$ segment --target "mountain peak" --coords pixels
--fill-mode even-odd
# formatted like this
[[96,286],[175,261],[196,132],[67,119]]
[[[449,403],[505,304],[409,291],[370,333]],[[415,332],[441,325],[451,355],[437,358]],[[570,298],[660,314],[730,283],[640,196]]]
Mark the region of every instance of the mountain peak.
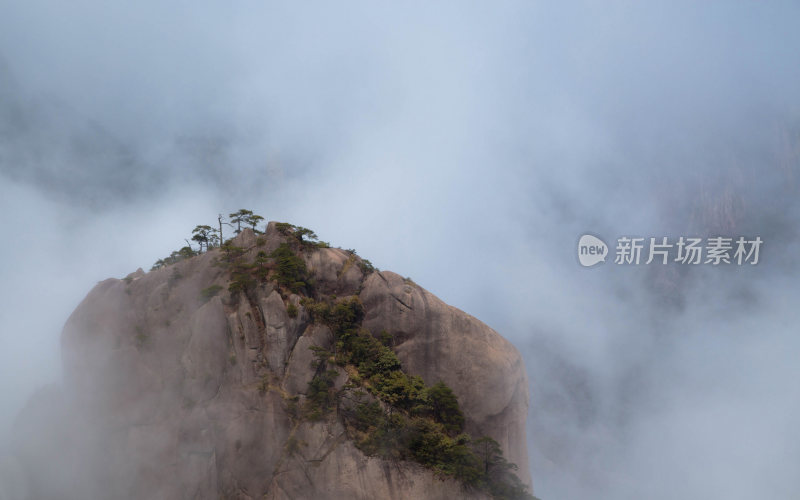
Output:
[[[80,494],[110,498],[452,498],[455,490],[460,498],[530,498],[523,485],[529,484],[525,431],[528,387],[523,361],[512,344],[472,316],[446,304],[409,279],[388,271],[379,271],[353,251],[331,247],[306,228],[270,221],[263,232],[244,227],[232,238],[203,252],[192,250],[145,273],[140,269],[121,280],[111,279],[98,283],[70,317],[62,335],[65,380],[61,398],[48,398],[49,404],[30,405],[25,422],[48,421],[41,413],[63,416],[47,425],[82,452],[71,480],[81,478]],[[21,468],[33,475],[35,464],[66,460],[68,447],[26,449],[26,437],[38,430],[23,426],[18,446]],[[23,474],[33,498],[69,498],[70,484],[42,484]]]

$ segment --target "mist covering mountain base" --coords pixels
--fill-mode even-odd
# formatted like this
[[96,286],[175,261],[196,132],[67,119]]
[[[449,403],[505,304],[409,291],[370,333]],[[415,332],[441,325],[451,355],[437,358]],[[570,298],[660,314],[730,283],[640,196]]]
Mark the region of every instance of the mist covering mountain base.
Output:
[[522,358],[512,345],[477,319],[444,303],[408,279],[387,271],[379,271],[352,251],[331,248],[303,228],[271,221],[263,234],[246,227],[233,239],[206,245],[206,252],[186,249],[158,262],[152,271],[99,282],[69,318],[62,335],[64,383],[36,393],[19,418],[13,454],[0,465],[0,498],[60,499],[87,498],[374,499],[531,498],[525,430],[528,385]]

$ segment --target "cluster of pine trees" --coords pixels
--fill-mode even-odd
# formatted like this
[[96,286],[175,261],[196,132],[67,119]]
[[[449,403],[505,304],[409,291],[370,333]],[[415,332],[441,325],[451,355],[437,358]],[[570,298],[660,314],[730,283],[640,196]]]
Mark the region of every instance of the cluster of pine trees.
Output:
[[219,214],[217,227],[213,227],[209,225],[197,225],[192,231],[191,240],[198,244],[198,249],[193,248],[191,241],[186,240],[187,245],[178,250],[172,252],[169,256],[154,263],[151,270],[155,270],[201,253],[210,249],[220,247],[226,242],[223,231],[224,225],[232,228],[234,235],[238,235],[244,227],[250,227],[253,231],[258,232],[257,226],[264,221],[263,217],[247,209],[242,209],[228,215],[228,220],[224,220],[223,214]]

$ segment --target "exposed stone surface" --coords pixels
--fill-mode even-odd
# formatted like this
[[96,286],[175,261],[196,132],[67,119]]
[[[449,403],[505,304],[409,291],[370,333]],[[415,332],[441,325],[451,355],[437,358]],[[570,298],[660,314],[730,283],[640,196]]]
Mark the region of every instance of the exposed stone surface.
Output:
[[441,380],[453,389],[467,418],[467,430],[475,435],[490,435],[500,443],[508,459],[519,466],[519,476],[525,483],[529,481],[525,428],[528,406],[528,383],[523,361],[517,350],[508,341],[477,319],[447,304],[411,281],[391,272],[375,272],[366,279],[360,297],[367,311],[364,326],[372,332],[386,331],[393,336],[395,349],[404,367],[412,373],[420,375],[429,386]]
[[[311,346],[331,347],[330,329],[314,323],[296,295],[281,295],[271,283],[260,284],[252,294],[233,296],[227,292],[229,274],[214,262],[224,257],[216,250],[149,273],[135,272],[123,280],[108,279],[94,288],[67,321],[62,338],[65,386],[35,395],[21,417],[14,455],[0,465],[0,478],[15,477],[4,491],[20,492],[21,498],[52,499],[92,498],[207,499],[427,499],[486,498],[411,462],[393,462],[363,455],[348,438],[335,415],[322,422],[292,421],[290,408],[292,397],[303,398],[313,374]],[[508,459],[520,465],[519,477],[529,483],[525,433],[527,382],[521,356],[511,344],[477,319],[442,302],[419,286],[389,272],[363,274],[358,257],[340,249],[324,248],[305,251],[306,263],[318,289],[339,296],[358,294],[367,312],[363,325],[376,335],[384,329],[394,336],[394,346],[405,368],[431,384],[441,379],[453,389],[466,415],[468,432],[492,436],[501,444]],[[245,229],[235,240],[251,259],[260,251],[270,253],[287,239],[270,223],[263,237]],[[215,297],[203,297],[200,291],[216,284],[223,288]],[[346,382],[347,374],[338,367],[337,388]],[[291,318],[287,308],[291,303],[296,311]]]

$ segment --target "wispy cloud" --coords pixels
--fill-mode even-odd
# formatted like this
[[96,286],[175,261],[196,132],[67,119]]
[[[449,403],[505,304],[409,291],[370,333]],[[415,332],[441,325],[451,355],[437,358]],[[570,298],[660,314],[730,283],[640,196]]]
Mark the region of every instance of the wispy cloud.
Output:
[[[513,340],[526,357],[532,381],[530,440],[535,489],[542,498],[795,498],[800,487],[787,464],[797,463],[798,437],[792,426],[800,407],[792,382],[798,378],[796,337],[798,190],[800,186],[800,84],[798,8],[794,3],[589,3],[437,3],[280,6],[252,1],[226,7],[209,3],[34,2],[0,4],[0,211],[8,235],[0,253],[4,283],[0,321],[0,427],[5,429],[31,389],[58,377],[58,333],[66,316],[96,280],[146,267],[178,246],[192,226],[246,205],[267,217],[309,226],[332,244],[355,248],[378,266],[398,271],[483,320]],[[605,266],[588,272],[575,263],[574,244],[585,230],[603,235],[760,234],[765,241],[762,264],[752,268],[683,270]]]

